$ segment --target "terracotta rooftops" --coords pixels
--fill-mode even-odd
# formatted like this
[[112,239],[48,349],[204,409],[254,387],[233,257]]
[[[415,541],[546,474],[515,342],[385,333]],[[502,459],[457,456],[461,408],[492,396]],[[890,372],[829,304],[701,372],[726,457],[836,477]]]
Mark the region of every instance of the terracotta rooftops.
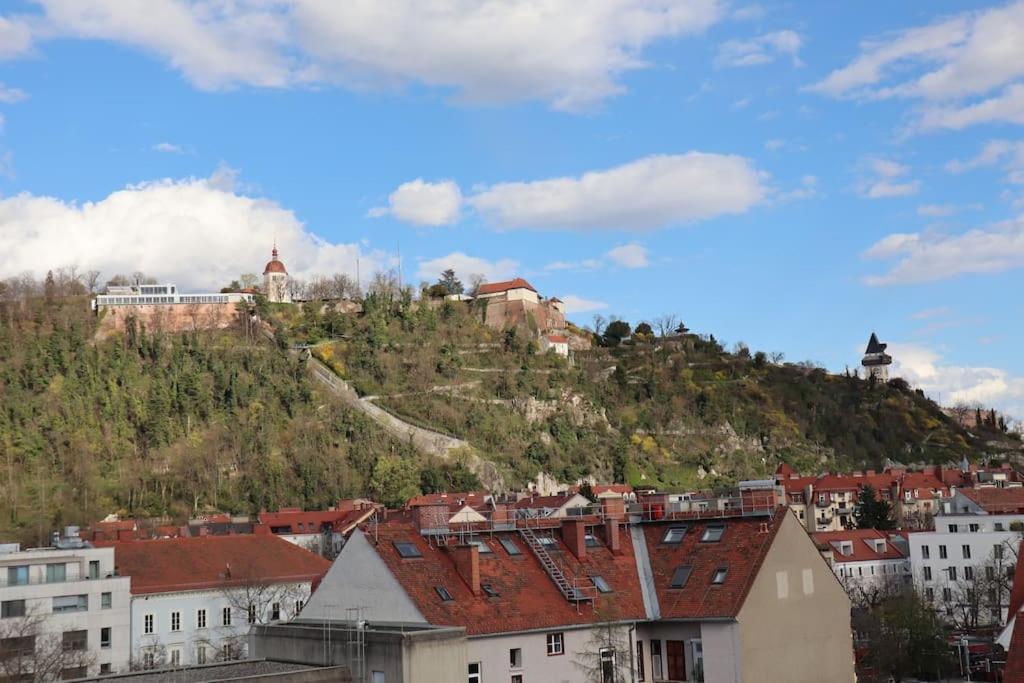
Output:
[[520,278],[516,278],[512,280],[490,283],[484,283],[479,286],[477,290],[478,295],[494,294],[508,291],[514,289],[526,289],[536,292],[533,286],[524,279]]
[[250,584],[254,581],[276,583],[316,581],[330,568],[330,562],[298,546],[271,535],[235,535],[228,536],[129,541],[99,544],[115,548],[115,565],[119,574],[131,577],[131,591],[134,595],[227,587]]
[[264,533],[264,530],[274,533],[295,534],[319,533],[325,529],[346,533],[374,513],[375,508],[371,504],[364,507],[322,511],[303,511],[299,509],[283,509],[276,512],[261,512],[258,516],[259,524],[255,528],[256,533]]
[[[837,563],[885,560],[895,560],[904,559],[905,555],[895,546],[885,532],[873,529],[857,529],[853,530],[826,532],[820,532],[812,534],[815,541],[820,546],[829,546],[833,551],[833,561]],[[876,551],[873,541],[881,540],[885,543],[883,552]],[[842,545],[844,541],[849,541],[851,546],[848,553],[842,552]]]
[[961,494],[970,499],[990,514],[1007,514],[1024,512],[1024,487],[997,488],[991,487],[984,488],[971,488],[957,489]]
[[558,335],[552,334],[545,336],[547,340],[552,343],[568,343],[568,337],[562,335]]

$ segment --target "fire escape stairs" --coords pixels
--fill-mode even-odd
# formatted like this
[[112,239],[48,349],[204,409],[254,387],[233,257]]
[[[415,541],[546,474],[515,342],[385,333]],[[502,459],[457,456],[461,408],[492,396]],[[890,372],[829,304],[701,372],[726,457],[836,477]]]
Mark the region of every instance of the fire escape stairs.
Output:
[[526,527],[518,529],[521,536],[541,563],[548,575],[568,601],[576,603],[592,601],[593,597],[586,594],[586,592],[573,585],[569,579],[551,556],[532,529]]

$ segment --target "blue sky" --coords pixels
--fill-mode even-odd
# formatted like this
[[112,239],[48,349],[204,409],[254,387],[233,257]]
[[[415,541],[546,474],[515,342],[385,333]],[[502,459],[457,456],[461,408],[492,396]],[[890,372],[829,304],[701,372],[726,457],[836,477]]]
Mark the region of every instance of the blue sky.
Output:
[[620,0],[586,4],[561,0],[335,3],[324,0],[43,0],[0,3],[0,265],[4,276],[73,264],[110,273],[140,269],[191,288],[215,287],[242,272],[259,272],[275,238],[293,275],[354,271],[357,254],[364,273],[401,264],[405,281],[432,280],[445,265],[493,280],[521,274],[541,291],[570,301],[573,320],[586,325],[595,313],[636,321],[673,311],[693,329],[839,370],[855,363],[872,329],[891,345],[900,373],[944,402],[980,400],[1024,417],[1024,360],[1016,350],[1022,310],[1024,139],[1024,3],[914,2],[891,3]]

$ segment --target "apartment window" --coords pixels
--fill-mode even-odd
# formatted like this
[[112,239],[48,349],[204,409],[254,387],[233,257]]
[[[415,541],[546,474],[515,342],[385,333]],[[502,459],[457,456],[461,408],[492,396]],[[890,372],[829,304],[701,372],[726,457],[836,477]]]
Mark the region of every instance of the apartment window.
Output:
[[443,602],[451,602],[453,598],[447,588],[443,586],[435,586],[435,591]]
[[111,663],[104,663],[100,665],[99,671],[100,675],[107,675],[112,673]]
[[112,640],[112,627],[102,627],[100,635],[100,648],[110,648]]
[[712,578],[712,584],[717,585],[723,584],[725,580],[728,573],[728,567],[720,567],[716,569],[714,574]]
[[19,600],[12,600],[0,602],[0,618],[24,617],[26,613],[26,603],[24,599]]
[[947,559],[947,549],[945,545],[939,545],[939,555],[940,559]]
[[613,591],[603,576],[596,575],[592,575],[590,578],[593,584],[597,590],[601,593],[609,593]]
[[301,611],[304,605],[304,600],[296,600],[294,608],[294,614],[293,612],[294,617],[297,617]]
[[993,551],[995,559],[999,560],[1003,559],[1003,544],[995,544]]
[[232,643],[226,643],[222,646],[221,655],[223,660],[227,661],[231,660],[235,658],[235,652],[231,644]]
[[676,568],[670,583],[670,588],[681,589],[685,586],[692,571],[692,566],[684,565]]
[[930,559],[930,547],[924,544],[921,548],[922,554],[922,558],[925,559]]
[[393,544],[401,558],[414,558],[423,557],[418,547],[413,542],[401,542],[397,541]]
[[962,547],[962,559],[971,559],[971,550],[969,545],[965,544]]
[[222,610],[222,626],[230,626],[231,624],[232,611],[230,607],[223,607]]
[[601,669],[601,675],[600,680],[604,683],[615,683],[616,679],[616,651],[612,648],[601,648],[599,651],[599,658]]
[[201,629],[205,629],[207,625],[207,611],[204,609],[197,610],[196,623],[197,628]]
[[144,634],[154,634],[154,614],[146,614],[144,617]]
[[55,613],[62,613],[84,611],[88,611],[88,595],[57,596],[52,599],[52,611]]
[[994,530],[997,531],[1004,531],[1004,524],[1001,522],[995,522],[994,525]]
[[723,525],[711,525],[706,527],[702,536],[701,541],[706,543],[713,542],[719,542],[724,534],[725,526]]
[[957,581],[957,569],[954,565],[948,568],[949,581]]
[[155,653],[151,651],[147,651],[143,653],[143,669],[153,669],[155,666]]
[[522,668],[522,652],[521,648],[513,648],[509,650],[509,668],[516,669]]
[[280,603],[274,602],[276,603],[272,603],[272,608],[271,621],[277,621],[281,619],[281,608]]
[[101,595],[101,609],[110,609],[112,606],[112,592],[103,592]]
[[99,578],[100,570],[100,561],[94,560],[89,562],[89,579],[95,579]]
[[932,581],[932,568],[929,566],[923,566],[923,576],[925,581]]
[[943,601],[950,602],[952,598],[951,589],[947,587],[943,588],[942,595]]
[[170,665],[173,667],[177,667],[181,665],[181,655],[182,653],[180,648],[170,648],[169,651]]
[[62,646],[64,651],[82,651],[87,649],[88,634],[88,630],[76,630],[74,631],[65,631],[62,635]]
[[684,525],[680,527],[672,527],[667,530],[664,535],[662,541],[663,544],[679,544],[685,536],[687,529]]
[[957,533],[958,531],[958,525],[956,524],[949,524],[948,527],[948,531],[951,533]]
[[47,583],[64,582],[66,579],[66,564],[60,563],[46,564],[45,579]]
[[468,677],[467,679],[468,683],[482,683],[481,662],[473,662],[468,664]]
[[974,576],[973,567],[969,566],[964,566],[964,579],[968,581],[973,580]]
[[995,568],[990,565],[985,566],[986,579],[991,580],[995,580]]
[[35,636],[31,636],[12,637],[0,639],[0,661],[24,657],[29,657],[33,655],[35,651]]
[[600,547],[600,544],[596,537],[592,534],[585,534],[584,538],[585,540],[585,547],[590,548]]
[[550,633],[546,635],[546,644],[548,656],[564,655],[564,634],[559,632],[560,633]]
[[7,581],[8,585],[24,585],[28,583],[29,566],[25,565],[8,567],[7,570],[8,579]]
[[930,587],[925,589],[925,596],[928,602],[934,602],[934,589]]
[[523,675],[521,674],[515,674],[511,676],[511,683],[523,683]]
[[979,528],[979,524],[969,524],[969,531],[972,532],[978,532],[980,527]]
[[257,613],[256,606],[252,604],[248,605],[248,614],[247,616],[249,624],[255,624],[257,620]]
[[170,630],[173,632],[177,632],[181,630],[181,615],[179,611],[172,611],[170,615]]
[[196,647],[196,662],[201,665],[207,663],[207,648],[205,644],[198,644]]
[[644,652],[643,641],[638,640],[636,643],[636,658],[637,680],[641,682],[645,681],[645,673]]

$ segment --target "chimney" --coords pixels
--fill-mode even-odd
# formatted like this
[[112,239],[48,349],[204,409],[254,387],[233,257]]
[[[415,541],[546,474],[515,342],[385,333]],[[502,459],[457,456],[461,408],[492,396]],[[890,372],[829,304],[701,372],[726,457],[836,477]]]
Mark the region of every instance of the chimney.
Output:
[[515,526],[513,511],[509,507],[506,503],[496,503],[492,512],[491,519],[493,527]]
[[479,596],[481,592],[480,583],[480,570],[479,547],[474,544],[456,546],[452,548],[451,554],[457,570],[460,576],[467,584],[474,596]]
[[586,562],[585,527],[583,519],[576,517],[570,517],[562,519],[561,528],[563,541],[578,560],[582,562]]
[[601,507],[603,515],[606,520],[622,520],[625,516],[625,502],[623,498],[618,496],[605,496],[600,499]]
[[620,555],[623,553],[621,543],[619,521],[615,519],[606,519],[604,526],[606,544],[609,550],[615,555]]
[[127,529],[119,529],[117,532],[117,541],[124,541],[133,540],[134,536],[134,531]]

